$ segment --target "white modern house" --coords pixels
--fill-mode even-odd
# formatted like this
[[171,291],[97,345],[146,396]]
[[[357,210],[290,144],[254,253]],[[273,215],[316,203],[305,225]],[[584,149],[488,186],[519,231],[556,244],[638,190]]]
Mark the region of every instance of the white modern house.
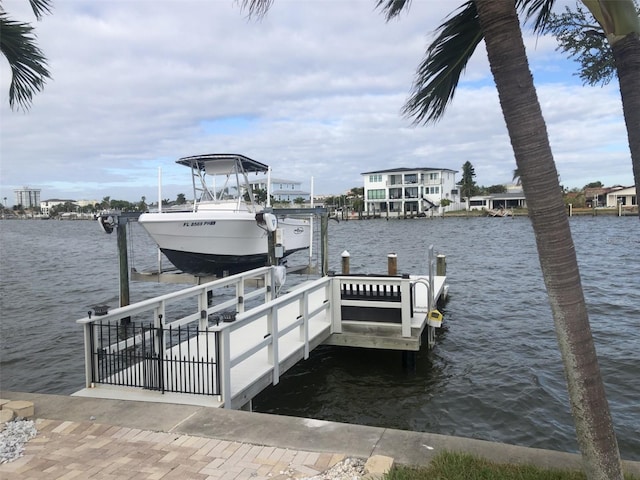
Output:
[[[297,181],[277,178],[271,178],[271,186],[270,191],[274,201],[279,202],[292,202],[298,198],[303,198],[305,202],[310,200],[310,192],[304,191],[302,189],[302,183]],[[249,181],[253,190],[258,189],[267,190],[267,177]]]
[[627,187],[617,186],[611,188],[606,194],[606,207],[616,207],[620,205],[629,207],[638,205],[636,188],[635,186]]
[[[458,171],[441,168],[395,168],[395,169],[372,171],[362,173],[364,180],[365,215],[383,215],[394,216],[426,214],[427,211],[437,212],[461,209],[459,190],[456,184],[455,176]],[[448,200],[449,206],[441,207],[442,200]]]
[[474,196],[469,199],[469,210],[498,210],[503,209],[507,210],[517,208],[527,208],[526,199],[522,190],[518,191],[511,189],[504,193],[484,195]]

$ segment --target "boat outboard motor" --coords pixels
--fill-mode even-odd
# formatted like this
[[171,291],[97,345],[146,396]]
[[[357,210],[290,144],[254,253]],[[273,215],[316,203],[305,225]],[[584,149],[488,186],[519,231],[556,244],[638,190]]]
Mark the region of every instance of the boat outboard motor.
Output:
[[105,233],[110,234],[113,232],[115,225],[116,227],[116,221],[111,215],[105,216],[102,215],[97,218],[100,227],[104,232]]
[[277,229],[278,221],[276,215],[269,213],[261,212],[256,214],[256,220],[258,224],[261,228],[265,228],[269,232],[273,232]]

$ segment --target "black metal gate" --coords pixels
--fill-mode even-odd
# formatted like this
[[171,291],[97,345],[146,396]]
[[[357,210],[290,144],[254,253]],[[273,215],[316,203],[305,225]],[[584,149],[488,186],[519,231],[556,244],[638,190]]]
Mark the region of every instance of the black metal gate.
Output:
[[220,374],[218,332],[197,329],[194,325],[157,327],[152,324],[131,323],[123,324],[96,321],[91,332],[91,354],[92,383],[137,387],[164,392],[172,392],[205,395],[220,395],[219,382]]

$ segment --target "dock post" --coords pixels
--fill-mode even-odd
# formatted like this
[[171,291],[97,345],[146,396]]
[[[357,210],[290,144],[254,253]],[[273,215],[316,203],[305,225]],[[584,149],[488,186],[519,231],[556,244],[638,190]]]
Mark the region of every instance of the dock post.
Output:
[[345,275],[349,275],[350,271],[350,255],[348,251],[344,250],[341,255],[342,261],[342,274]]
[[[126,306],[130,304],[129,278],[128,269],[127,236],[126,227],[129,220],[125,217],[119,216],[117,219],[117,244],[119,260],[120,303],[120,307]],[[130,317],[128,317],[121,319],[121,324],[126,324],[130,322]]]
[[439,276],[446,276],[446,256],[441,254],[439,254],[436,258],[436,275]]
[[388,254],[388,275],[392,276],[396,276],[397,274],[397,254],[393,253],[389,253],[391,254]]
[[417,352],[411,351],[402,351],[402,364],[403,368],[406,372],[410,372],[415,373],[416,369]]
[[268,233],[268,265],[274,266],[277,265],[277,261],[275,253],[276,238],[276,232],[275,231]]
[[329,268],[328,247],[328,225],[329,217],[327,212],[321,215],[321,276],[327,276]]

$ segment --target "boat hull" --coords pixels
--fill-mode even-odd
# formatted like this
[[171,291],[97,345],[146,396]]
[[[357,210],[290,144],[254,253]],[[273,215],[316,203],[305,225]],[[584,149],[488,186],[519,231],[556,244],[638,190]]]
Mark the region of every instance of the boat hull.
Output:
[[[235,273],[265,265],[268,257],[268,233],[256,223],[255,214],[245,211],[206,211],[200,212],[151,213],[141,215],[139,221],[172,264],[180,270],[196,275],[220,275],[224,273]],[[278,226],[282,231],[282,239],[286,255],[310,246],[310,224],[308,220],[289,218],[279,219]]]

